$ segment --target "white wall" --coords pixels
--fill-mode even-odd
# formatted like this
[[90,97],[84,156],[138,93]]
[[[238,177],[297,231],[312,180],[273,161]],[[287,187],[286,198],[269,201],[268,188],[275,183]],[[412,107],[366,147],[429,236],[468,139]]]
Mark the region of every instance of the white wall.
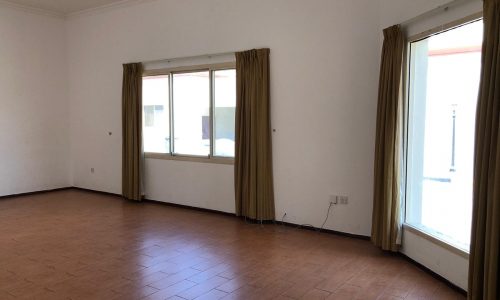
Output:
[[[326,228],[365,235],[370,235],[372,198],[373,152],[379,53],[379,24],[378,1],[320,0],[262,0],[256,1],[232,0],[199,1],[193,0],[151,1],[73,17],[68,20],[68,42],[70,69],[71,139],[74,185],[116,193],[121,192],[121,63],[215,53],[263,47],[271,48],[272,125],[277,131],[273,137],[277,219],[287,212],[286,221],[320,226],[325,217],[330,194],[349,195],[350,205],[335,207]],[[147,160],[147,198],[234,212],[233,179],[232,166],[205,165],[183,162]],[[95,174],[90,173],[90,167],[95,167]]]
[[147,194],[147,198],[161,201],[165,201],[180,204],[232,213],[235,213],[233,167],[228,165],[193,162],[146,159],[145,188]]
[[450,2],[452,0],[417,0],[419,1],[411,0],[380,0],[380,19],[381,29],[397,24],[404,22],[413,18],[423,13]]
[[405,229],[403,233],[403,246],[401,252],[416,261],[440,275],[462,289],[467,290],[468,282],[468,268],[469,260],[432,241],[412,232],[412,231]]
[[68,111],[66,70],[66,53],[64,20],[53,17],[39,15],[0,5],[0,65],[3,69],[0,73],[0,153],[1,160],[0,175],[0,196],[69,186],[69,150]]

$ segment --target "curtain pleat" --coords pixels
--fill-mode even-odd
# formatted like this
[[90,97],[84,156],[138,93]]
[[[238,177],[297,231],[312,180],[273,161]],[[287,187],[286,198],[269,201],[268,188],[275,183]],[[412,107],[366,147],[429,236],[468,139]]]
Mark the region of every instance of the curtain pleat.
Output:
[[485,0],[483,13],[484,29],[481,78],[476,117],[474,176],[473,211],[469,265],[469,284],[468,298],[476,300],[500,300],[500,278],[499,274],[500,238],[500,132],[500,31],[500,0]]
[[384,30],[384,38],[380,71],[375,148],[374,175],[374,192],[371,241],[383,250],[398,251],[400,243],[401,229],[401,219],[400,214],[401,208],[399,186],[400,188],[400,154],[402,111],[402,91],[401,87],[403,54],[405,39],[399,25],[395,25]]
[[142,78],[143,68],[141,63],[123,64],[122,108],[122,137],[123,141],[122,148],[122,194],[124,198],[139,201],[142,199],[142,169],[143,161],[142,138]]
[[237,91],[236,118],[235,174],[235,188],[236,214],[256,220],[275,220],[272,157],[270,105],[269,49],[252,50],[236,53]]

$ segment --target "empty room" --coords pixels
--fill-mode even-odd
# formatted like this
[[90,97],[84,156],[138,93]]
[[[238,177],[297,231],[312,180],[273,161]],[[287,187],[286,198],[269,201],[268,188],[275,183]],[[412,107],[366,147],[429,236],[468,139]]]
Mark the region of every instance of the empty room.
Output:
[[500,0],[0,0],[0,242],[0,299],[356,299],[431,300],[444,299],[500,300]]

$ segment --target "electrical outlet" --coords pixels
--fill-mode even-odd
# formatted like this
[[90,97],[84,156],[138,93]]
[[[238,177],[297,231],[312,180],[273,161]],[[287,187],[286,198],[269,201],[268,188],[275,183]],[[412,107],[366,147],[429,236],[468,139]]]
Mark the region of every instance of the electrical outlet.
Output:
[[339,200],[340,204],[347,205],[348,203],[348,196],[339,196],[340,199]]
[[329,195],[328,203],[329,205],[332,204],[338,204],[338,196],[334,195]]
[[91,168],[91,173],[94,173],[95,171],[95,169],[93,168]]

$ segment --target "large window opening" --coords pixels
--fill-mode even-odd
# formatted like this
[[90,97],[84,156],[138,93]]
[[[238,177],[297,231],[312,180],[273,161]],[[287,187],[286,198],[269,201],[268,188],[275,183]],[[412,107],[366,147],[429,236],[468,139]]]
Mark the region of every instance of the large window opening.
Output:
[[483,25],[482,21],[475,21],[409,43],[409,65],[407,127],[407,167],[406,190],[406,223],[418,229],[465,251],[469,251],[472,208],[473,167],[475,120],[475,116],[480,76],[482,35]]
[[230,67],[214,65],[206,68],[196,68],[179,70],[160,70],[161,75],[150,75],[143,77],[143,129],[144,149],[146,153],[155,153],[184,156],[234,158],[235,136],[236,83],[236,72],[234,67]]

